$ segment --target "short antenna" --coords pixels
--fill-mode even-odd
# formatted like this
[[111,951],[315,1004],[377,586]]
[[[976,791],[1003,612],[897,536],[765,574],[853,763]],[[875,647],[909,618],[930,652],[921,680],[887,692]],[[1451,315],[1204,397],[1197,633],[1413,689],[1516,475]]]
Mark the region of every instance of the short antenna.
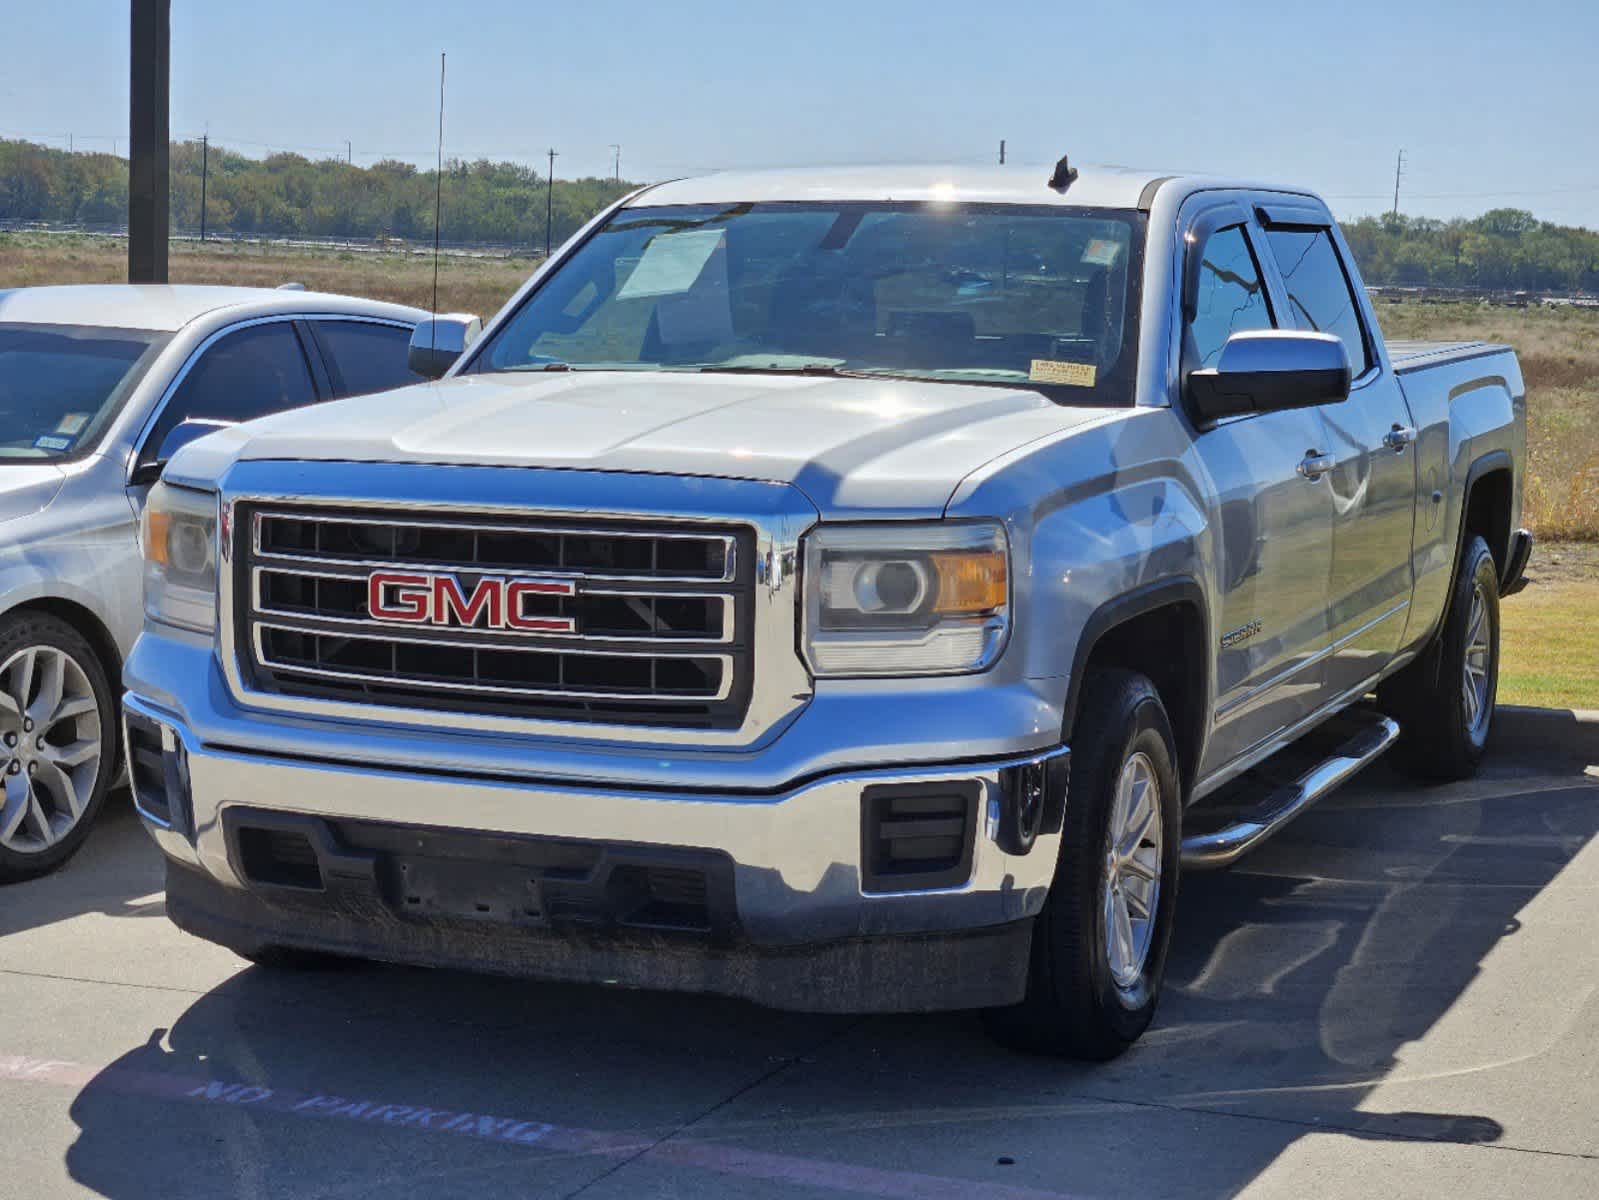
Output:
[[[438,314],[438,282],[440,247],[440,229],[442,194],[442,150],[444,123],[444,102],[446,55],[441,51],[437,156],[433,259],[432,311],[436,318]],[[431,326],[432,334],[430,349],[436,350],[437,324],[436,320]]]
[[1067,156],[1063,155],[1056,164],[1048,184],[1051,189],[1064,193],[1067,189],[1078,177],[1078,170],[1070,165]]

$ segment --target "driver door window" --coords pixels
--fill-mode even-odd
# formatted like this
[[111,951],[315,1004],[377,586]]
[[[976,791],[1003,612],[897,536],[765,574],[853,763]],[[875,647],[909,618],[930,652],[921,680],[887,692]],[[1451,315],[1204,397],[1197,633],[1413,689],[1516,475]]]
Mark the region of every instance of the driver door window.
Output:
[[237,423],[315,403],[319,398],[298,333],[290,320],[251,326],[226,335],[211,345],[191,367],[146,436],[139,458],[141,465],[153,460],[169,432],[184,420],[197,417]]
[[1274,323],[1263,279],[1241,225],[1215,231],[1204,244],[1198,278],[1195,313],[1185,332],[1185,363],[1194,369],[1214,367],[1228,338],[1236,331],[1273,329]]

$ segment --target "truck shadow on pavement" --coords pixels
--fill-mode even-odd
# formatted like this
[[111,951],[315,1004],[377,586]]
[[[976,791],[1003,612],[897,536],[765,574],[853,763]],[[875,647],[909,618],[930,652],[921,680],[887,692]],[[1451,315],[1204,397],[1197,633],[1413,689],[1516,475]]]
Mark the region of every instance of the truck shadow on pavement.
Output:
[[93,913],[114,917],[164,917],[161,898],[164,882],[160,853],[140,826],[127,789],[112,791],[83,848],[58,871],[40,878],[0,887],[0,938]]
[[[1592,981],[1565,979],[1549,955],[1548,888],[1599,831],[1599,785],[1576,765],[1510,763],[1456,788],[1418,788],[1380,767],[1306,815],[1234,872],[1186,877],[1165,1003],[1147,1039],[1118,1062],[1096,1068],[1024,1058],[993,1047],[972,1015],[856,1019],[775,1013],[736,1002],[360,965],[318,973],[244,971],[195,1001],[168,1030],[158,1028],[82,1087],[70,1110],[80,1132],[66,1159],[73,1180],[105,1197],[613,1195],[1230,1195],[1246,1187],[1305,1136],[1332,1131],[1380,1141],[1493,1144],[1507,1137],[1491,1089],[1472,1089],[1483,1071],[1525,1069],[1534,1080],[1557,1059],[1563,1028],[1594,1014]],[[1542,974],[1537,1008],[1462,1001],[1475,986],[1526,996],[1522,959]]]

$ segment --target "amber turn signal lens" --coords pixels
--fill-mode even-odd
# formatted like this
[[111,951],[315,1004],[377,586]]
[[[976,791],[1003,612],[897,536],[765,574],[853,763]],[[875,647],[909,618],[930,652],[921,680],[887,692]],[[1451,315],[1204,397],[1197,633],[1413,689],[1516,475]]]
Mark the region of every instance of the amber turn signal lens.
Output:
[[169,538],[171,527],[172,515],[170,511],[147,506],[145,513],[144,553],[147,561],[162,566],[169,566]]
[[1000,552],[935,553],[930,556],[938,581],[938,588],[934,611],[942,615],[977,614],[1003,609],[1007,602],[1007,573],[1006,556]]

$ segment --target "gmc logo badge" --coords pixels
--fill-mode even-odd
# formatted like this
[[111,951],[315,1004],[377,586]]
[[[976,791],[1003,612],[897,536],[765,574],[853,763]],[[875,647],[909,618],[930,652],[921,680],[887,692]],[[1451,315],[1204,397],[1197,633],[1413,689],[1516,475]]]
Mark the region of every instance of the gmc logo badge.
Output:
[[573,597],[578,591],[574,580],[480,578],[468,595],[455,575],[378,572],[368,576],[368,611],[373,620],[435,626],[497,629],[531,633],[576,634],[575,618],[526,614],[528,596]]

